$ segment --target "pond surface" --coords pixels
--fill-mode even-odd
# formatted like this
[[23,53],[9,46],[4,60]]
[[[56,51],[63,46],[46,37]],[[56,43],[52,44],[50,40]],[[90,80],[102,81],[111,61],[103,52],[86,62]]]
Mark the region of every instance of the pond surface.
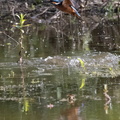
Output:
[[56,23],[47,24],[43,24],[31,23],[31,26],[25,27],[22,32],[18,29],[11,26],[16,23],[9,20],[5,21],[1,21],[0,42],[0,111],[0,120],[120,120],[120,65],[119,67],[120,59],[120,24],[118,20],[112,21],[107,21],[97,24],[92,25],[92,27],[86,24],[80,24],[79,21],[71,18],[68,22],[69,23],[57,21]]

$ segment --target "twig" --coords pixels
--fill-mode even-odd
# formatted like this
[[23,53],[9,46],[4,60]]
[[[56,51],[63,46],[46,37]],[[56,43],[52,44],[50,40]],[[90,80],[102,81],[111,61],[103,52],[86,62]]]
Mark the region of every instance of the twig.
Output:
[[111,101],[111,97],[105,92],[104,93],[105,97],[109,100],[106,100],[110,102]]
[[30,18],[36,18],[36,17],[41,15],[45,13],[50,7],[47,7],[43,12],[32,17]]
[[48,20],[50,20],[58,18],[58,17],[61,13],[61,11],[58,12],[53,16]]
[[103,10],[109,3],[110,2],[112,1],[110,0],[109,0],[103,4],[101,10]]
[[18,46],[19,42],[18,42],[13,38],[9,35],[4,32],[2,33],[11,39],[15,42],[16,42]]

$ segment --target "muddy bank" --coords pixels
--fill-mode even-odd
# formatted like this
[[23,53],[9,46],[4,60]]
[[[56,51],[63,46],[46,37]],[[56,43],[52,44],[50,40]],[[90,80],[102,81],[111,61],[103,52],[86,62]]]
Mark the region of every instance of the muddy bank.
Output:
[[[37,22],[46,22],[42,20],[47,20],[47,22],[51,22],[50,20],[52,19],[56,19],[56,18],[60,17],[61,14],[53,5],[52,6],[48,0],[43,0],[45,1],[39,0],[35,0],[37,1],[31,0],[23,1],[17,0],[13,0],[5,1],[7,0],[4,0],[0,1],[0,9],[1,13],[0,15],[0,19],[4,19],[10,17],[10,15],[14,19],[17,17],[14,15],[22,13],[27,15],[25,16]],[[120,4],[118,0],[116,0],[113,2],[112,2],[108,0],[104,0],[98,1],[100,0],[95,0],[87,1],[87,0],[83,2],[79,1],[78,4],[78,9],[82,16],[84,16],[83,19],[85,19],[86,15],[89,18],[88,14],[89,15],[93,17],[94,15],[100,16],[105,15],[105,13],[112,11],[109,8],[111,7],[113,12],[118,13],[119,13],[119,4]],[[95,21],[99,19],[100,18],[92,18],[96,20]]]

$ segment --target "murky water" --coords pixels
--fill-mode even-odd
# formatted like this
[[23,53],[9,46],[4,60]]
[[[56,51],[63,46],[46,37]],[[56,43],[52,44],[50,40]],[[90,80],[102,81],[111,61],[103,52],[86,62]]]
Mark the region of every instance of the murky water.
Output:
[[[120,26],[119,21],[105,22],[98,24],[93,25],[92,30],[84,24],[80,25],[80,23],[76,20],[69,20],[68,24],[61,22],[50,24],[32,24],[31,26],[24,28],[24,33],[16,28],[11,31],[12,25],[13,23],[9,23],[2,22],[2,28],[0,32],[0,100],[0,120],[68,120],[120,120],[120,76],[120,71],[119,64],[120,58],[119,54],[120,38]],[[19,42],[19,41],[22,41],[22,48]]]

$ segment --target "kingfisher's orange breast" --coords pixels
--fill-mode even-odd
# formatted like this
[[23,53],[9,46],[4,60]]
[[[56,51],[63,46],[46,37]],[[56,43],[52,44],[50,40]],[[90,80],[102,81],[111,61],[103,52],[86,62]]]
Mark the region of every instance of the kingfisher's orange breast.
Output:
[[64,12],[74,15],[76,15],[75,12],[70,6],[66,5],[57,5],[56,8],[57,8]]

